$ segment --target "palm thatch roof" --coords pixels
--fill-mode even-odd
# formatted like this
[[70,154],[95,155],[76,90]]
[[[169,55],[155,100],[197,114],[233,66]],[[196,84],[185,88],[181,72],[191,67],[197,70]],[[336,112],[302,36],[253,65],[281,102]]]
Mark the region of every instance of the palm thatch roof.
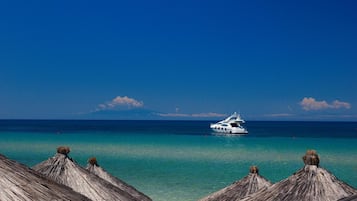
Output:
[[74,191],[66,186],[57,183],[53,181],[46,178],[42,175],[24,165],[12,160],[11,160],[0,154],[0,200],[3,201],[14,201],[12,200],[30,201],[34,200],[39,201],[59,200],[64,201],[89,201],[90,199]]
[[139,199],[137,199],[126,192],[122,190],[101,178],[91,173],[87,170],[79,165],[68,156],[70,149],[67,147],[59,147],[55,156],[33,167],[33,169],[53,180],[57,182],[65,185],[70,187],[74,190],[84,195],[93,200],[103,201],[104,200],[113,201],[111,200],[124,201],[135,201]]
[[260,175],[259,176],[259,171],[257,167],[255,166],[251,166],[249,174],[240,180],[236,181],[232,184],[231,185],[220,190],[206,197],[201,199],[200,201],[232,201],[239,200],[244,197],[259,190],[259,189],[266,188],[272,185],[271,182],[266,179]]
[[357,193],[357,190],[342,181],[338,180],[336,177],[324,168],[319,167],[319,157],[315,150],[308,150],[303,159],[305,166],[286,179],[279,182],[266,189],[257,192],[246,197],[241,201],[277,201],[275,200],[286,201],[300,200],[309,201],[334,201],[351,195]]
[[132,186],[126,183],[118,178],[113,176],[106,171],[101,167],[98,164],[96,158],[93,157],[88,160],[88,163],[86,169],[90,172],[94,174],[107,181],[116,186],[122,190],[129,193],[131,195],[139,200],[144,201],[151,201],[151,199],[147,196],[136,189]]

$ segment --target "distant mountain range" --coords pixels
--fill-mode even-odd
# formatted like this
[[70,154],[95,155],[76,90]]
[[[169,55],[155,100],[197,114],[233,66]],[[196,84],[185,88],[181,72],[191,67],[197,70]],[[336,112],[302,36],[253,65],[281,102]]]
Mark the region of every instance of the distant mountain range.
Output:
[[125,110],[101,110],[92,112],[84,115],[84,117],[94,119],[121,119],[130,120],[149,119],[164,119],[158,114],[160,113],[152,110],[144,109],[127,109]]
[[199,115],[191,114],[169,113],[169,114],[156,111],[148,109],[140,108],[129,108],[131,109],[103,110],[99,110],[88,113],[82,114],[77,115],[76,118],[83,119],[116,120],[199,120],[197,119],[206,120],[217,120],[223,118],[220,116],[212,116],[205,114],[197,114]]

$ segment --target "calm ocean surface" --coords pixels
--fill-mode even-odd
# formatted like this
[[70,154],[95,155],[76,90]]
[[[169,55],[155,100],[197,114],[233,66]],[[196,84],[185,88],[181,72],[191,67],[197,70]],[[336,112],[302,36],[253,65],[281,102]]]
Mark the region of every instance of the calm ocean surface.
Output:
[[353,187],[357,188],[357,122],[266,122],[252,121],[245,124],[249,132],[248,136],[227,136],[213,134],[209,128],[209,121],[87,121],[75,120],[71,121],[43,120],[0,120],[0,153],[12,159],[27,165],[32,166],[54,155],[57,147],[63,145],[70,146],[71,150],[70,156],[81,165],[85,166],[88,158],[95,156],[99,164],[110,173],[120,178],[157,201],[187,201],[196,200],[222,188],[247,175],[250,165],[258,165],[260,169],[260,174],[273,182],[277,182],[289,176],[299,169],[303,167],[302,157],[307,149],[316,149],[320,157],[320,165]]

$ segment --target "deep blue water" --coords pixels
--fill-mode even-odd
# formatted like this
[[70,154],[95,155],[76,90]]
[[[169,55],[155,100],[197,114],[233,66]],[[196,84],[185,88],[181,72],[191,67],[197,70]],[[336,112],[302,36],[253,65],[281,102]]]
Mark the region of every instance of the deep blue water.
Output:
[[[208,125],[214,121],[179,121],[147,120],[0,120],[0,132],[4,131],[19,132],[59,133],[86,132],[108,132],[119,133],[164,134],[187,135],[208,135],[213,134]],[[311,122],[289,121],[250,121],[244,125],[248,130],[250,134],[245,137],[297,137],[320,138],[357,138],[357,122]]]

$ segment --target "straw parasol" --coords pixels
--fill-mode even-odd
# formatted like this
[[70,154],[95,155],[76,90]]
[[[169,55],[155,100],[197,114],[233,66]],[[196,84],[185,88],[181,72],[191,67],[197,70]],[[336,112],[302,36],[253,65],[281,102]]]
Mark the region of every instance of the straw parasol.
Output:
[[126,183],[118,178],[115,177],[110,174],[101,167],[99,166],[96,158],[94,157],[93,157],[89,159],[88,162],[86,169],[90,172],[94,174],[107,181],[116,186],[122,190],[129,193],[131,195],[139,200],[144,201],[151,201],[151,199],[150,198],[139,191],[132,186]]
[[308,150],[303,158],[305,166],[286,179],[279,182],[266,189],[257,192],[246,197],[241,201],[274,201],[278,200],[283,201],[301,200],[308,201],[334,201],[357,193],[357,190],[342,181],[338,180],[335,176],[325,169],[320,167],[319,166],[320,159],[315,150]]
[[39,201],[59,200],[64,201],[89,201],[90,199],[74,191],[66,186],[57,183],[53,181],[46,178],[42,175],[24,165],[12,160],[11,160],[0,154],[0,201],[11,201],[15,200],[30,201],[34,200]]
[[249,174],[240,180],[236,181],[232,184],[231,185],[220,190],[208,196],[201,199],[200,201],[232,201],[239,200],[244,197],[259,190],[259,189],[266,188],[272,185],[271,182],[266,179],[260,175],[259,176],[259,171],[258,167],[254,166],[252,166],[251,165]]
[[91,173],[85,169],[81,167],[74,161],[68,155],[70,151],[69,147],[58,147],[55,156],[33,167],[33,169],[54,180],[59,183],[63,184],[70,187],[74,190],[88,197],[93,200],[103,201],[104,200],[131,201],[135,201],[139,199],[137,199],[126,192],[113,185],[101,178]]

